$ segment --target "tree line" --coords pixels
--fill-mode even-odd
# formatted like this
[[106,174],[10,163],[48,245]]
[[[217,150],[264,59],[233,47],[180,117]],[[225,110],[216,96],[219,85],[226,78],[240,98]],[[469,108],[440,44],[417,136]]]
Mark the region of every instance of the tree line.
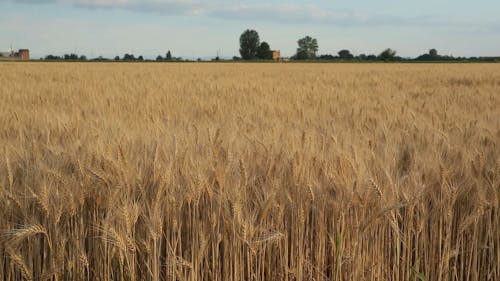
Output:
[[[432,49],[427,53],[414,58],[404,58],[397,55],[397,51],[387,48],[377,55],[373,54],[361,54],[356,56],[346,49],[340,50],[336,55],[328,54],[317,55],[319,47],[318,40],[309,36],[305,36],[297,41],[298,46],[295,54],[289,59],[294,60],[311,60],[334,61],[418,61],[500,61],[500,57],[468,57],[470,58],[447,56],[440,55],[436,49]],[[233,57],[234,60],[240,59],[247,60],[268,60],[272,59],[272,52],[268,43],[264,42],[260,43],[260,38],[258,32],[247,28],[240,36],[240,53],[241,57]]]
[[[440,55],[436,49],[430,49],[428,53],[423,54],[415,58],[406,58],[397,55],[397,51],[390,48],[384,50],[378,54],[364,54],[354,55],[347,49],[340,50],[335,54],[324,54],[318,55],[319,46],[317,39],[310,36],[305,36],[297,41],[297,48],[295,54],[289,58],[290,60],[301,61],[363,62],[410,62],[455,61],[500,62],[500,57],[456,57],[449,55]],[[239,42],[240,46],[239,50],[240,56],[236,56],[231,59],[235,61],[243,60],[247,61],[260,61],[273,60],[273,52],[269,43],[265,41],[261,42],[259,34],[256,30],[251,29],[247,29],[240,35]],[[134,54],[125,53],[122,57],[117,56],[112,60],[101,56],[89,60],[94,61],[124,61],[128,62],[135,61],[156,61],[160,62],[165,61],[194,61],[172,56],[170,49],[164,56],[158,55],[155,60],[150,60],[146,59],[141,55],[136,57]],[[85,55],[78,55],[73,53],[60,56],[48,55],[43,60],[88,61]],[[211,61],[224,61],[218,55]],[[199,57],[196,61],[202,61]]]
[[[356,57],[348,50],[343,50],[339,51],[337,56],[327,54],[318,56],[317,54],[319,47],[318,40],[309,36],[305,36],[297,41],[298,47],[295,54],[289,59],[296,60],[352,60],[356,59],[369,60],[377,60],[392,61],[400,59],[396,55],[396,51],[391,49],[387,49],[377,56],[373,55],[361,55]],[[264,42],[260,43],[260,38],[258,32],[254,30],[247,29],[240,35],[240,51],[241,59],[246,60],[268,60],[272,59],[272,52],[268,43]]]
[[[52,55],[48,55],[43,58],[43,60],[72,61],[112,61],[112,60],[101,56],[91,59],[87,59],[86,55],[79,55],[72,53],[70,54],[65,54],[62,56]],[[145,59],[142,55],[137,56],[137,57],[133,54],[126,53],[121,57],[116,55],[113,60],[116,61],[153,61]],[[183,61],[182,57],[176,57],[172,56],[170,49],[164,56],[158,55],[154,61]]]

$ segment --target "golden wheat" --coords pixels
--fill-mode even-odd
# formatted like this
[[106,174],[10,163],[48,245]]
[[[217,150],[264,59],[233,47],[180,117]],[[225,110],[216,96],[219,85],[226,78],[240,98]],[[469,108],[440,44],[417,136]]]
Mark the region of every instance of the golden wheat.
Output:
[[500,66],[496,64],[155,64],[97,63],[1,63],[0,68],[0,188],[0,256],[0,280],[223,280],[450,280],[491,281],[500,279]]

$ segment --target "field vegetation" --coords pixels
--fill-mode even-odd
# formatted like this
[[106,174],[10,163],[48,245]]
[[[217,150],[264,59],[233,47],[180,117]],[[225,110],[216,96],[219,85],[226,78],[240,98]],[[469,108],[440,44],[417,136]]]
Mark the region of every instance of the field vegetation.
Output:
[[219,280],[382,280],[491,281],[500,279],[500,66],[495,64],[442,65],[422,64],[195,64],[61,63],[1,63],[0,72],[0,280],[103,280]]

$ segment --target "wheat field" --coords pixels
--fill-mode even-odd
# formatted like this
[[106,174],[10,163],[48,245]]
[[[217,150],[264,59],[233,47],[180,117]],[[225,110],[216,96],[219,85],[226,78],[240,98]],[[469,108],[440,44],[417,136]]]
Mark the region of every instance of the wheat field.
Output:
[[123,280],[180,281],[337,280],[494,281],[500,279],[500,64],[285,64],[139,63],[0,63],[0,280]]

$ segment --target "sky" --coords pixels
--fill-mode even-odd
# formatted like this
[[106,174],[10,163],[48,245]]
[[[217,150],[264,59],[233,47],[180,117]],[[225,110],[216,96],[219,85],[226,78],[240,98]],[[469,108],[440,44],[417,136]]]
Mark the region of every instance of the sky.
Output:
[[149,58],[154,58],[171,50],[173,56],[188,58],[210,58],[220,54],[223,58],[239,55],[239,36],[246,29],[258,30],[261,40],[269,43],[272,49],[280,50],[285,57],[295,54],[298,39],[308,35],[317,39],[319,44],[319,54],[335,54],[342,49],[348,49],[355,54],[377,54],[386,48],[397,50],[399,56],[415,57],[435,47],[441,55],[470,56],[500,56],[500,0],[422,0],[418,1],[398,0],[320,0],[316,1],[296,0],[291,1],[273,0],[261,1],[211,0],[0,0],[0,50],[29,48],[33,58],[42,57],[48,54],[61,55],[68,53],[84,54],[90,57],[104,56],[109,57],[131,53]]

